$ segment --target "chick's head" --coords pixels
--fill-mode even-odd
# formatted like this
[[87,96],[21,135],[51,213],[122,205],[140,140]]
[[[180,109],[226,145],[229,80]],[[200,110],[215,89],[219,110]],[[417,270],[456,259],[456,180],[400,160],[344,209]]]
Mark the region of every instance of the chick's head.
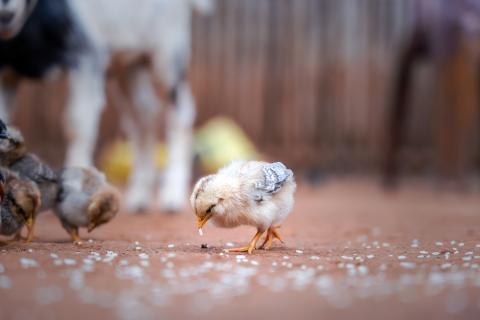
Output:
[[111,187],[99,191],[92,196],[92,200],[89,205],[87,209],[88,219],[89,222],[87,227],[89,232],[90,232],[99,226],[104,224],[108,222],[115,217],[120,207],[120,198],[117,190]]
[[[0,130],[0,155],[2,162],[14,160],[24,155],[26,151],[25,143],[24,142],[24,138],[20,131],[12,127],[8,127],[8,130]],[[3,163],[5,165],[9,163]]]
[[199,180],[195,186],[190,199],[191,205],[197,218],[197,228],[202,228],[208,220],[215,216],[220,216],[224,215],[236,200],[239,194],[238,189],[238,183],[233,179],[219,175],[210,175]]

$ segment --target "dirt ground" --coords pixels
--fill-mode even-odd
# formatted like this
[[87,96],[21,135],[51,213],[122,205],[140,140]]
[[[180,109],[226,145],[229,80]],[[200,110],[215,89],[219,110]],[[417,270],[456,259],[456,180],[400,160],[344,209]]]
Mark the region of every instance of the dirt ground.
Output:
[[[370,179],[329,181],[317,187],[300,186],[294,211],[281,229],[286,244],[277,243],[270,251],[257,250],[252,256],[222,253],[222,248],[247,242],[255,231],[248,227],[229,230],[206,226],[202,238],[196,233],[192,212],[186,212],[176,215],[153,213],[138,215],[120,214],[114,221],[90,234],[81,233],[86,241],[83,246],[74,246],[53,215],[45,214],[38,219],[36,240],[30,244],[12,244],[0,247],[0,319],[204,319],[273,319],[338,319],[345,318],[368,319],[480,319],[480,195],[431,190],[424,184],[407,182],[395,193],[384,192]],[[201,243],[208,243],[209,249],[200,249]]]

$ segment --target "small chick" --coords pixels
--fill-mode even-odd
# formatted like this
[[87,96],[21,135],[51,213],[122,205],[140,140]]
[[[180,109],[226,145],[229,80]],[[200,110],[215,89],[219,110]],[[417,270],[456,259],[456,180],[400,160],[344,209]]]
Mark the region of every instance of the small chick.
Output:
[[56,174],[49,166],[44,163],[35,155],[27,152],[23,136],[18,130],[12,127],[6,127],[4,123],[0,119],[0,165],[6,167],[15,172],[22,178],[26,178],[36,183],[41,193],[41,206],[40,211],[50,209],[55,206],[58,193],[58,179]]
[[57,207],[55,211],[63,226],[70,235],[73,241],[78,244],[81,243],[78,230],[79,227],[86,227],[89,233],[97,227],[110,221],[117,213],[119,209],[120,197],[118,191],[107,182],[104,174],[92,168],[69,167],[63,170],[60,175],[60,189]]
[[8,236],[15,235],[15,240],[20,240],[22,228],[25,225],[29,231],[26,238],[26,242],[30,242],[33,238],[34,224],[36,213],[41,203],[40,193],[36,185],[27,179],[22,179],[14,172],[5,168],[0,168],[0,193],[1,197],[0,208],[0,234]]
[[257,232],[248,245],[244,247],[228,249],[227,252],[245,252],[252,253],[260,237],[267,231],[265,239],[260,248],[269,249],[275,237],[283,242],[276,230],[281,222],[286,218],[293,208],[294,200],[293,196],[296,189],[293,172],[279,162],[271,163],[256,161],[235,161],[221,169],[218,173],[201,178],[196,184],[191,195],[190,201],[197,217],[197,225],[199,232],[208,220],[212,220],[219,227],[231,228],[243,225],[249,225],[257,228]]

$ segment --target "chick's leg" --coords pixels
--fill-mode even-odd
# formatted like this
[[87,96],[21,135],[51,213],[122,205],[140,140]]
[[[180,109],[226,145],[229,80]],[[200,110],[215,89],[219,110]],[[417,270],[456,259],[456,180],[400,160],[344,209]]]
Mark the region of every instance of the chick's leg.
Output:
[[25,223],[25,224],[27,228],[27,236],[25,240],[27,243],[32,241],[34,236],[34,230],[35,220],[33,217],[29,217]]
[[78,245],[82,244],[81,237],[80,239],[78,228],[79,227],[73,226],[65,220],[61,218],[60,219],[61,223],[63,227],[71,237],[72,240],[74,244],[78,244]]
[[268,250],[271,246],[273,239],[273,237],[269,228],[267,231],[267,234],[264,241],[259,248],[259,249],[263,249]]
[[81,237],[80,239],[78,228],[76,227],[74,227],[69,230],[69,233],[73,242],[78,245],[82,244]]
[[226,251],[229,252],[248,252],[248,254],[250,254],[255,250],[256,244],[264,232],[265,231],[258,230],[257,232],[250,242],[248,246],[236,248],[227,249]]
[[267,234],[265,239],[261,246],[258,248],[268,250],[271,246],[274,239],[278,239],[279,241],[283,243],[283,241],[280,236],[276,230],[276,228],[279,228],[279,226],[275,227],[271,226],[267,231]]
[[277,229],[281,227],[279,226],[277,226],[273,227],[268,228],[271,230],[273,237],[277,239],[282,243],[284,243],[283,239],[282,239],[277,230]]

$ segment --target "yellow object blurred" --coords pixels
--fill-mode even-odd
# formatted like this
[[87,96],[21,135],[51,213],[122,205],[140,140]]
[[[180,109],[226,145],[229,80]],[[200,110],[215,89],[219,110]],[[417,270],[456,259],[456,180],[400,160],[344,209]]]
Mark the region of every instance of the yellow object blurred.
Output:
[[197,130],[195,137],[195,150],[199,157],[202,168],[205,172],[210,173],[215,172],[220,168],[232,161],[237,159],[250,160],[258,159],[259,155],[254,145],[240,127],[233,120],[223,117],[218,117],[210,120]]
[[[244,160],[252,160],[260,158],[256,148],[243,131],[235,122],[227,118],[222,117],[218,117],[210,120],[195,132],[194,151],[198,154],[202,169],[207,173],[215,172],[233,160],[243,159]],[[125,141],[119,141],[112,144],[104,150],[100,159],[100,168],[106,175],[109,181],[115,184],[123,184],[127,182],[133,167],[133,154],[132,149],[129,143]],[[155,162],[157,169],[161,170],[165,168],[167,157],[167,152],[165,144],[159,143],[156,148],[155,153]]]
[[[102,154],[100,162],[100,168],[106,175],[109,181],[115,184],[122,184],[126,183],[133,167],[133,154],[132,149],[129,143],[125,141],[118,141],[106,148]],[[162,169],[165,167],[167,155],[165,146],[163,143],[159,143],[156,147],[155,154],[155,162],[157,169]]]

